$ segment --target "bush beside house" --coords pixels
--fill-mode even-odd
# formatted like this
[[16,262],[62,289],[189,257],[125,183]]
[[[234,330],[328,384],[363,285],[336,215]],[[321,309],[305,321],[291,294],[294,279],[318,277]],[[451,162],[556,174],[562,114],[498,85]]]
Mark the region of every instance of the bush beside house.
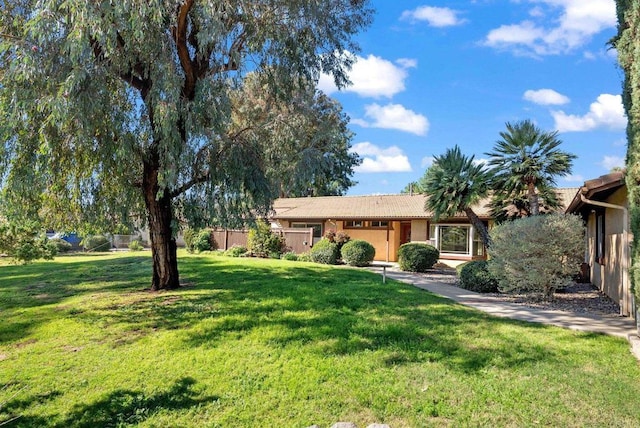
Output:
[[341,256],[343,261],[349,265],[354,266],[368,266],[372,260],[373,261],[375,254],[375,248],[369,242],[362,240],[350,240],[344,244],[341,250]]
[[336,265],[340,256],[340,251],[339,247],[337,243],[333,242],[326,238],[323,238],[315,244],[310,251],[310,257],[313,262],[325,264]]
[[252,254],[258,257],[263,257],[280,258],[281,254],[286,252],[286,243],[284,237],[273,232],[269,224],[264,221],[257,221],[255,227],[250,229],[247,238],[247,248]]
[[502,224],[491,230],[492,245],[489,249],[490,260],[488,264],[489,272],[497,279],[500,292],[542,292],[546,298],[551,298],[556,290],[565,287],[573,281],[573,277],[579,272],[584,255],[584,239],[585,229],[582,219],[576,215],[551,214],[527,217]]
[[404,271],[417,272],[424,272],[432,268],[439,258],[439,251],[431,245],[419,243],[408,243],[400,246],[398,252],[398,261],[400,269]]
[[460,266],[458,270],[459,282],[459,287],[472,291],[482,293],[490,293],[498,291],[498,283],[495,277],[488,271],[488,264],[485,260],[469,261]]

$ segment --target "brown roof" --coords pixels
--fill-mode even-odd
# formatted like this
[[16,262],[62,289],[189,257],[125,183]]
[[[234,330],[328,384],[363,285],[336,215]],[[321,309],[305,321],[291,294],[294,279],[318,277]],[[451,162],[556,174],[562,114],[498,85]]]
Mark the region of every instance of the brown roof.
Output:
[[[433,217],[432,213],[426,212],[424,208],[426,196],[421,194],[410,195],[406,194],[396,194],[394,195],[335,196],[317,197],[285,198],[277,199],[274,203],[274,212],[273,219],[307,220],[348,219],[426,219]],[[483,219],[491,219],[488,197],[472,207],[476,214]],[[576,194],[578,188],[558,188],[559,198],[562,206],[566,207]],[[460,213],[455,217],[465,217],[465,213]]]
[[[426,199],[425,195],[396,194],[392,195],[340,196],[289,198],[279,198],[274,203],[275,219],[392,219],[410,219],[431,218],[432,214],[425,211],[424,207]],[[484,207],[487,201],[483,201],[473,208],[480,218],[489,218],[489,210]]]
[[585,181],[583,186],[575,193],[573,198],[567,205],[566,212],[577,212],[584,204],[580,195],[584,195],[588,199],[604,199],[613,192],[625,184],[625,173],[622,171],[616,171],[597,178]]

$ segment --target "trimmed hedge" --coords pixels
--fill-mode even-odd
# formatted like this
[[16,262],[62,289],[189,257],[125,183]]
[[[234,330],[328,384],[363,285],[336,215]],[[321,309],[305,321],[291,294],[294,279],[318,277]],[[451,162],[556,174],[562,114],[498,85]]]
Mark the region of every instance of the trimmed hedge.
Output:
[[460,267],[458,275],[460,280],[458,285],[462,288],[472,291],[482,293],[490,293],[498,291],[498,283],[496,278],[488,271],[488,263],[482,259],[477,261],[471,261],[464,264]]
[[419,243],[408,243],[400,246],[398,253],[399,260],[398,261],[400,269],[404,271],[417,272],[425,272],[433,267],[439,258],[439,251],[431,245]]
[[335,265],[340,255],[340,250],[338,244],[332,242],[325,238],[323,238],[318,242],[314,245],[310,251],[310,256],[312,261],[317,263]]
[[362,240],[351,240],[342,245],[341,253],[343,261],[349,265],[354,266],[367,266],[373,259],[375,255],[375,248],[369,242]]

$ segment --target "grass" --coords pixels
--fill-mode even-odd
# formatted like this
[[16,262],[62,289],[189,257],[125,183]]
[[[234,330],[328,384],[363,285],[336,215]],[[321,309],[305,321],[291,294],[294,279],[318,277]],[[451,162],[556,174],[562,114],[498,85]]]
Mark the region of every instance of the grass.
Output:
[[187,286],[177,291],[154,293],[146,291],[152,270],[149,255],[68,256],[24,266],[0,264],[0,426],[49,427],[118,427],[122,426],[175,427],[329,426],[338,420],[351,421],[363,427],[375,422],[390,424],[393,428],[433,426],[636,426],[640,416],[640,369],[625,340],[490,317],[407,285],[391,281],[383,285],[378,275],[364,271],[277,260],[237,259],[211,255],[180,255],[181,275]]

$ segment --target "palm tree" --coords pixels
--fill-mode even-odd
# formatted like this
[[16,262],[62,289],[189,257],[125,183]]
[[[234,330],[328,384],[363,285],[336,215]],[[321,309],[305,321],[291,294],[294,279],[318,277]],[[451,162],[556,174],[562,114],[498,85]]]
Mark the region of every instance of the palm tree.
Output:
[[545,191],[556,186],[555,177],[571,174],[572,162],[577,156],[557,149],[562,142],[557,136],[557,131],[551,132],[544,132],[529,120],[513,123],[506,122],[506,132],[500,132],[501,140],[497,141],[492,152],[486,154],[490,157],[488,164],[491,168],[492,176],[492,188],[496,194],[500,194],[504,200],[514,199],[525,192],[529,203],[529,214],[538,215],[540,211],[539,190]]
[[[489,205],[491,211],[491,215],[498,223],[532,215],[527,190],[523,189],[520,193],[510,195],[499,192],[492,192],[492,198]],[[539,204],[539,212],[549,213],[558,210],[561,206],[559,195],[556,189],[552,187],[536,186]]]
[[452,217],[461,212],[465,213],[472,224],[480,235],[485,246],[490,247],[490,238],[486,227],[471,207],[488,194],[490,175],[481,164],[474,163],[474,156],[468,157],[462,154],[457,144],[453,149],[447,149],[444,155],[434,157],[434,161],[432,165],[426,172],[423,178],[424,191],[428,196],[425,205],[425,210],[432,212],[436,221],[444,217]]

